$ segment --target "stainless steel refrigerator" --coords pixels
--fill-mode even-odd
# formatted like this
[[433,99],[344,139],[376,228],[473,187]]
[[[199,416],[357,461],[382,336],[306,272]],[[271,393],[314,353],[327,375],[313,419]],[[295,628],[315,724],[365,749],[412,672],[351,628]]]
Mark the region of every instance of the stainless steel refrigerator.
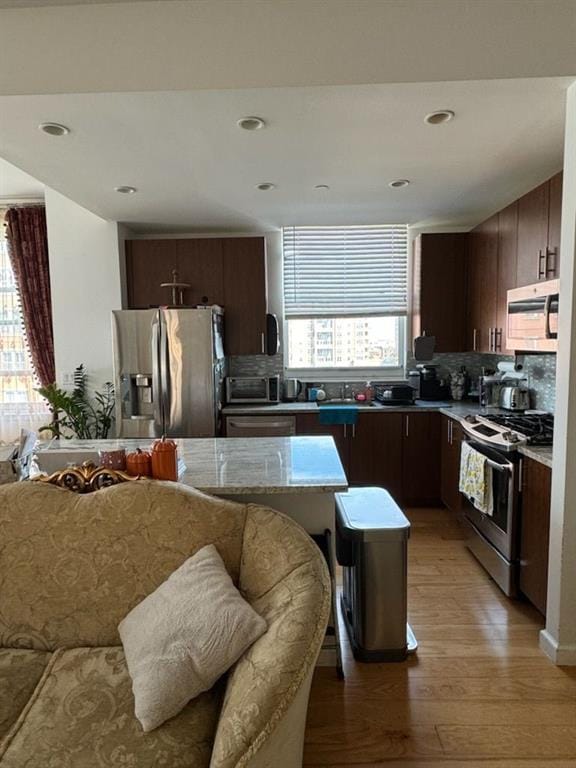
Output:
[[223,345],[223,310],[217,306],[203,309],[161,309],[112,311],[112,323],[115,385],[116,389],[116,432],[119,437],[154,437],[165,435],[175,437],[209,437],[219,434],[225,364]]

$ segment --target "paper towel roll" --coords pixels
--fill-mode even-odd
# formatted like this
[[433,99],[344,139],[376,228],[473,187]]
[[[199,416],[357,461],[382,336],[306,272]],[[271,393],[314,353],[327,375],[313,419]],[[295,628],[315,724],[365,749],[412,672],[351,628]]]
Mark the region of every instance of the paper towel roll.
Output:
[[503,373],[510,373],[517,372],[521,371],[523,367],[521,364],[513,362],[499,362],[497,365],[498,370]]
[[512,362],[499,362],[497,366],[502,381],[514,381],[527,380],[526,374],[522,372],[523,366]]

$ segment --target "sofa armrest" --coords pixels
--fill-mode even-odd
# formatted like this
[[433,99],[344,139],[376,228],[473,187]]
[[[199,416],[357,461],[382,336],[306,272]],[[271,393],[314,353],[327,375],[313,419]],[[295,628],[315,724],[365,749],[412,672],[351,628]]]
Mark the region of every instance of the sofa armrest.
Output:
[[268,622],[268,630],[237,663],[229,678],[214,745],[210,768],[300,768],[302,760],[302,750],[309,691],[314,666],[323,642],[330,610],[330,579],[324,559],[314,542],[296,523],[276,512],[254,508],[247,518],[244,540],[240,587],[253,606]]

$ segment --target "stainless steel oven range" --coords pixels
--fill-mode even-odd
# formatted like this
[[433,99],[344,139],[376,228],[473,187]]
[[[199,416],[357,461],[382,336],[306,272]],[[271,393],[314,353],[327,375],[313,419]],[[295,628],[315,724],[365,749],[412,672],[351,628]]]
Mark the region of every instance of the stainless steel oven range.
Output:
[[519,550],[522,498],[522,456],[517,449],[524,444],[539,445],[551,445],[553,438],[553,416],[547,414],[499,415],[471,416],[463,424],[466,439],[474,448],[485,456],[492,471],[493,513],[489,515],[480,512],[469,500],[465,499],[464,514],[469,526],[468,548],[507,595],[512,597],[518,594]]

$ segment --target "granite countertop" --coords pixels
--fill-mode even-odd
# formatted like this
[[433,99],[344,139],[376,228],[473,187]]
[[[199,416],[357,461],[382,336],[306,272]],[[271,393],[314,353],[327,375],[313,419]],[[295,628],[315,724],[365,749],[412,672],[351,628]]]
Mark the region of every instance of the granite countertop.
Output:
[[[296,415],[300,413],[316,413],[324,407],[331,405],[331,401],[327,400],[324,405],[319,405],[315,402],[299,402],[257,405],[259,404],[231,405],[224,407],[222,412],[225,416],[246,415],[261,415],[265,416],[276,415]],[[409,412],[414,410],[433,411],[452,408],[452,402],[434,402],[420,401],[412,405],[404,405],[390,406],[374,403],[369,405],[355,402],[339,403],[334,403],[335,406],[356,406],[361,413],[404,412]],[[472,403],[470,408],[475,408]]]
[[[202,491],[216,495],[271,494],[333,492],[346,490],[348,483],[333,438],[329,436],[296,437],[242,438],[205,438],[177,440],[179,456],[187,467],[178,480]],[[129,450],[150,445],[150,439],[99,440],[98,441],[82,440],[51,441],[38,447],[37,454],[47,453],[50,461],[63,468],[78,455],[80,462],[96,456],[98,449],[124,447]],[[58,453],[65,454],[58,464]]]
[[533,446],[528,445],[520,447],[519,451],[523,455],[540,463],[552,469],[553,447],[551,446]]
[[[468,416],[482,414],[483,410],[478,403],[467,401],[458,401],[436,402],[419,401],[414,406],[365,406],[359,405],[360,413],[411,412],[415,410],[439,412],[444,415],[461,422]],[[294,403],[282,403],[270,405],[260,405],[228,406],[223,409],[224,416],[241,415],[261,415],[311,413],[318,412],[322,407],[313,402],[296,402]],[[520,453],[547,466],[552,468],[552,446],[523,446],[518,449]],[[497,408],[490,408],[489,412],[493,414],[504,414],[510,412]]]

